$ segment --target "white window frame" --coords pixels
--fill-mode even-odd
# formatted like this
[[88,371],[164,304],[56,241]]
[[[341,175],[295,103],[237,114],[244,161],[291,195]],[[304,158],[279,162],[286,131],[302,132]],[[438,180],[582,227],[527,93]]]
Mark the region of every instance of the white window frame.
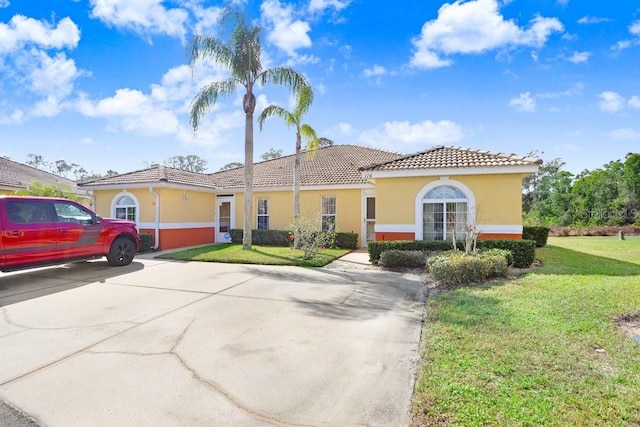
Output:
[[470,227],[475,227],[475,221],[476,203],[474,194],[466,185],[458,181],[447,178],[442,178],[439,180],[433,181],[423,187],[417,194],[415,200],[415,236],[416,240],[424,240],[423,227],[423,205],[427,202],[424,198],[429,192],[438,187],[445,186],[452,187],[460,191],[466,196],[467,210],[467,225]]
[[[321,207],[320,211],[321,215],[320,216],[321,222],[320,227],[321,225],[321,230],[326,231],[337,231],[338,228],[337,223],[337,197],[334,195],[327,196],[321,196]],[[325,199],[333,199],[333,213],[325,213]],[[333,216],[333,230],[325,230],[324,223],[325,225],[325,219]]]
[[[270,206],[269,208],[270,202],[268,197],[258,197],[256,200],[256,229],[264,229],[268,230],[270,226],[270,220],[269,216]],[[266,228],[260,228],[260,218],[266,218]],[[261,201],[263,201],[266,209],[264,213],[260,213]]]
[[[116,209],[124,207],[128,209],[129,208],[135,208],[134,215],[134,223],[139,224],[140,206],[138,199],[131,193],[126,191],[124,191],[115,195],[111,203],[111,217],[117,218],[116,213]],[[118,202],[124,197],[128,197],[133,200],[134,204],[124,205],[118,205]]]

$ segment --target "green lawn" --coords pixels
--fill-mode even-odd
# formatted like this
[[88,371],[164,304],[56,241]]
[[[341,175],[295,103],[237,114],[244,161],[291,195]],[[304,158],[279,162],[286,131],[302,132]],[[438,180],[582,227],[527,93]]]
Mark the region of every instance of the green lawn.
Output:
[[244,251],[241,244],[220,244],[218,245],[210,245],[166,254],[158,257],[159,258],[189,261],[195,261],[250,264],[281,265],[316,267],[321,267],[350,252],[350,250],[342,249],[323,249],[316,257],[309,259],[303,259],[303,251],[285,247],[261,246],[253,245],[251,251]]
[[620,242],[616,237],[549,238],[548,246],[537,251],[537,258],[542,260],[543,266],[518,279],[485,286],[460,289],[429,299],[423,335],[423,352],[414,397],[414,425],[602,425],[623,426],[640,424],[640,346],[623,333],[614,320],[619,315],[640,312],[640,238],[632,237]]

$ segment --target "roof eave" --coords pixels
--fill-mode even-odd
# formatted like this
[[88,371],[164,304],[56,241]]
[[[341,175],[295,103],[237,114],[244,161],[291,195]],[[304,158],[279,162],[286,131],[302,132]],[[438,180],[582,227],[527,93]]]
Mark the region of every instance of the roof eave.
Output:
[[531,165],[505,166],[470,167],[466,168],[432,168],[412,169],[390,170],[382,170],[378,171],[372,170],[366,170],[362,171],[363,179],[388,178],[411,177],[434,176],[448,176],[471,175],[509,174],[531,174],[538,171],[539,165],[535,164]]

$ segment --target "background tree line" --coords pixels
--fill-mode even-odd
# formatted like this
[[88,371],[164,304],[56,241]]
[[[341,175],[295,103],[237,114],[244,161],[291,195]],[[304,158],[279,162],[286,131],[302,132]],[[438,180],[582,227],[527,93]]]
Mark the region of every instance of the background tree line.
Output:
[[[624,161],[618,160],[612,161],[595,170],[586,170],[576,175],[562,169],[565,164],[561,159],[557,158],[543,164],[537,173],[523,180],[523,211],[525,224],[555,226],[577,226],[622,225],[640,223],[640,153],[628,153]],[[533,152],[528,155],[534,157],[543,153]]]

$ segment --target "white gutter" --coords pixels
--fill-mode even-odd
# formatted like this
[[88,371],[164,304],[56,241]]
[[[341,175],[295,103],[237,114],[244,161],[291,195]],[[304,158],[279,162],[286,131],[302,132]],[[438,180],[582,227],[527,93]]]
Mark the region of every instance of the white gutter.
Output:
[[151,194],[155,196],[155,213],[154,228],[155,234],[153,250],[157,250],[159,246],[159,229],[160,231],[159,222],[159,194],[153,191],[153,187],[149,187],[148,189]]

